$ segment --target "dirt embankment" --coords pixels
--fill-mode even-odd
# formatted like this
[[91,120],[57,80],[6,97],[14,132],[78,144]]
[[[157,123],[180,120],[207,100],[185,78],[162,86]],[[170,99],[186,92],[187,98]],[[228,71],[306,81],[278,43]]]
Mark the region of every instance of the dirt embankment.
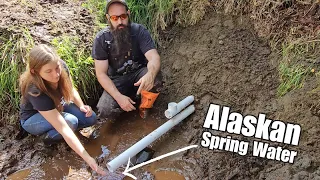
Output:
[[[319,97],[313,90],[317,87],[317,81],[314,77],[306,83],[304,88],[290,93],[281,98],[276,98],[276,91],[279,84],[277,65],[279,58],[271,52],[267,43],[258,37],[247,17],[232,17],[214,13],[209,13],[204,20],[194,26],[174,32],[176,36],[172,41],[169,46],[162,50],[163,70],[166,82],[165,102],[176,101],[191,94],[196,96],[196,114],[179,128],[180,134],[170,137],[174,139],[187,138],[190,144],[200,144],[202,132],[206,130],[202,127],[210,103],[228,106],[233,110],[245,115],[252,115],[256,116],[260,113],[265,113],[269,119],[280,120],[288,122],[301,124],[302,130],[299,146],[286,146],[282,144],[270,143],[276,146],[283,146],[289,149],[298,151],[298,157],[293,165],[255,157],[250,152],[245,157],[234,153],[219,151],[214,151],[203,148],[189,152],[184,158],[188,160],[192,159],[200,166],[194,169],[197,179],[313,179],[320,178],[319,160],[320,155],[318,135],[320,122],[318,117],[311,114],[310,108],[316,104]],[[252,143],[253,139],[231,135],[235,139],[246,140]],[[215,135],[227,136],[223,133],[214,132]],[[317,107],[312,109],[317,112]]]
[[[292,92],[281,98],[276,98],[276,91],[279,84],[278,77],[277,63],[279,58],[271,52],[267,42],[258,37],[247,17],[233,17],[211,12],[207,14],[204,20],[194,26],[183,29],[177,28],[172,29],[169,39],[172,37],[166,47],[160,49],[162,67],[165,83],[165,89],[156,105],[161,113],[165,110],[168,102],[180,100],[189,95],[195,95],[196,113],[170,132],[170,135],[163,138],[153,146],[159,155],[188,144],[199,144],[203,130],[203,124],[210,102],[231,107],[232,111],[237,111],[244,115],[249,114],[256,116],[260,113],[264,113],[271,119],[287,121],[300,124],[302,128],[299,146],[287,147],[292,150],[298,150],[298,157],[293,165],[254,157],[249,155],[243,156],[230,152],[209,150],[201,147],[179,156],[179,164],[183,166],[181,173],[191,179],[315,179],[320,178],[320,167],[319,132],[320,122],[318,117],[312,114],[318,114],[317,102],[320,97],[313,90],[317,87],[318,83],[314,77],[306,82],[304,88]],[[29,166],[42,163],[51,156],[39,141],[31,137],[19,141],[13,140],[15,130],[10,127],[1,131],[3,139],[0,145],[0,172],[2,177]],[[81,37],[90,38],[86,33],[92,28],[86,22],[78,25],[71,23],[70,17],[76,18],[72,22],[88,21],[81,14],[82,10],[75,8],[68,3],[64,4],[51,4],[45,3],[41,6],[50,6],[52,10],[57,9],[56,15],[53,10],[51,18],[45,18],[35,14],[31,17],[34,10],[32,7],[20,7],[27,15],[14,14],[20,17],[13,21],[9,12],[19,12],[19,8],[15,9],[17,4],[6,2],[0,4],[1,9],[10,9],[4,19],[10,19],[17,24],[21,22],[28,22],[28,26],[33,27],[34,35],[46,31],[39,38],[55,36],[48,32],[57,17],[67,17],[61,23],[62,29],[68,29],[72,32],[78,33],[83,30]],[[241,136],[233,136],[231,137],[253,142],[252,140]],[[226,134],[214,132],[218,135],[225,136]],[[0,26],[3,28],[4,20]],[[8,136],[3,134],[12,134]]]

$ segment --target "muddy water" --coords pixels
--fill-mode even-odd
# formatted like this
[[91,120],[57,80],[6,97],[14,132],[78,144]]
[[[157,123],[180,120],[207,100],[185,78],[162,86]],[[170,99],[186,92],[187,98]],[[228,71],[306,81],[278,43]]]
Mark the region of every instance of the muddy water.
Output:
[[155,177],[156,180],[185,180],[185,178],[181,175],[176,172],[172,171],[158,171],[154,173]]
[[[151,117],[146,119],[141,119],[136,112],[127,113],[119,117],[116,121],[104,123],[100,129],[98,137],[87,142],[83,143],[85,148],[91,156],[106,160],[110,159],[115,157],[142,138],[163,124],[165,121],[158,118]],[[57,152],[52,158],[47,160],[47,162],[39,166],[19,171],[9,176],[8,179],[16,180],[25,179],[62,179],[67,176],[85,179],[89,179],[91,175],[88,171],[84,170],[84,161],[71,150],[67,152]],[[152,173],[155,179],[164,180],[168,180],[172,179],[177,180],[184,180],[185,178],[177,172],[169,170],[157,170],[157,168],[154,164],[151,168],[147,168],[145,169]],[[132,179],[127,177],[124,179]]]

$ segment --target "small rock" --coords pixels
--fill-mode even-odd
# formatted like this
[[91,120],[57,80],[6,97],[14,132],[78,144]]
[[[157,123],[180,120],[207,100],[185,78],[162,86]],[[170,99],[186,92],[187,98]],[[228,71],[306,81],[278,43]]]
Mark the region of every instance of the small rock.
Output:
[[301,180],[308,179],[309,175],[309,173],[305,171],[302,171],[298,173],[293,176],[293,180]]
[[154,180],[155,179],[154,175],[153,175],[149,172],[144,172],[144,173],[141,179],[144,180]]
[[220,40],[222,40],[226,38],[226,35],[221,35],[217,38]]
[[234,24],[232,20],[227,20],[226,21],[225,20],[223,24],[226,28],[227,27],[230,29],[234,29]]
[[259,168],[255,167],[257,168],[250,169],[250,173],[255,174],[259,172]]
[[299,169],[304,170],[310,167],[312,163],[312,161],[310,157],[306,156],[301,156],[301,157],[294,165],[295,168]]
[[224,44],[224,41],[220,40],[219,39],[219,44],[222,45]]

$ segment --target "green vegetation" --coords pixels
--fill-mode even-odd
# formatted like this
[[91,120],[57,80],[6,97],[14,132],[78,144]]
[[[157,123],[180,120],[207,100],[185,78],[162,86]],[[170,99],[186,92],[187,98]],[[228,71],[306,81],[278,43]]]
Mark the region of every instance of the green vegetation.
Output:
[[97,99],[99,95],[98,86],[97,88],[98,83],[95,76],[94,67],[94,61],[90,55],[90,51],[80,46],[84,43],[81,43],[78,37],[61,36],[52,40],[52,44],[55,48],[60,58],[64,60],[67,64],[69,68],[71,76],[72,76],[75,87],[78,88],[80,95],[83,99],[85,101],[89,99]]
[[[1,82],[0,91],[0,113],[1,115],[0,124],[10,123],[11,124],[17,122],[18,114],[18,110],[20,102],[20,94],[18,86],[18,80],[22,71],[24,70],[24,65],[26,52],[34,45],[33,39],[27,30],[23,30],[22,35],[12,34],[8,32],[3,34],[0,38],[0,52],[1,56],[0,77],[0,84]],[[5,118],[7,122],[3,122]]]
[[296,65],[292,65],[291,67],[288,63],[284,63],[282,61],[279,67],[280,79],[282,83],[279,85],[278,90],[278,96],[282,96],[286,94],[288,92],[295,89],[300,88],[303,86],[303,81],[307,75],[311,72],[311,68],[307,68],[302,66]]
[[145,25],[152,33],[154,39],[158,40],[159,38],[159,29],[160,29],[164,30],[167,26],[168,24],[172,22],[173,18],[174,4],[178,1],[176,0],[153,0],[149,1],[143,0],[130,0],[132,1],[127,1],[131,14],[131,21],[139,23]]
[[[295,40],[288,40],[282,43],[282,47],[280,50],[274,49],[274,51],[278,51],[281,55],[282,59],[279,66],[280,84],[278,88],[278,96],[283,96],[288,92],[295,89],[303,87],[303,83],[307,75],[311,75],[311,64],[314,64],[320,54],[319,50],[319,41],[315,40],[309,40],[306,38],[300,38]],[[276,47],[278,46],[273,46]]]
[[95,32],[99,31],[101,29],[106,26],[105,8],[106,4],[106,0],[87,0],[82,4],[82,8],[83,7],[89,10],[90,14],[92,14],[95,18],[95,22],[96,26],[95,28]]

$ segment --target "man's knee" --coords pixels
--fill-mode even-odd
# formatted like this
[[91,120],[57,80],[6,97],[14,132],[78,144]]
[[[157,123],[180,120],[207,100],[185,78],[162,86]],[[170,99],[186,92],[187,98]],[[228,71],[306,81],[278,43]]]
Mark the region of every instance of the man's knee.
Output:
[[120,107],[119,106],[117,102],[105,91],[104,91],[97,105],[98,112],[99,112],[98,116],[101,118],[107,118],[111,116],[113,116],[113,114],[118,112]]

